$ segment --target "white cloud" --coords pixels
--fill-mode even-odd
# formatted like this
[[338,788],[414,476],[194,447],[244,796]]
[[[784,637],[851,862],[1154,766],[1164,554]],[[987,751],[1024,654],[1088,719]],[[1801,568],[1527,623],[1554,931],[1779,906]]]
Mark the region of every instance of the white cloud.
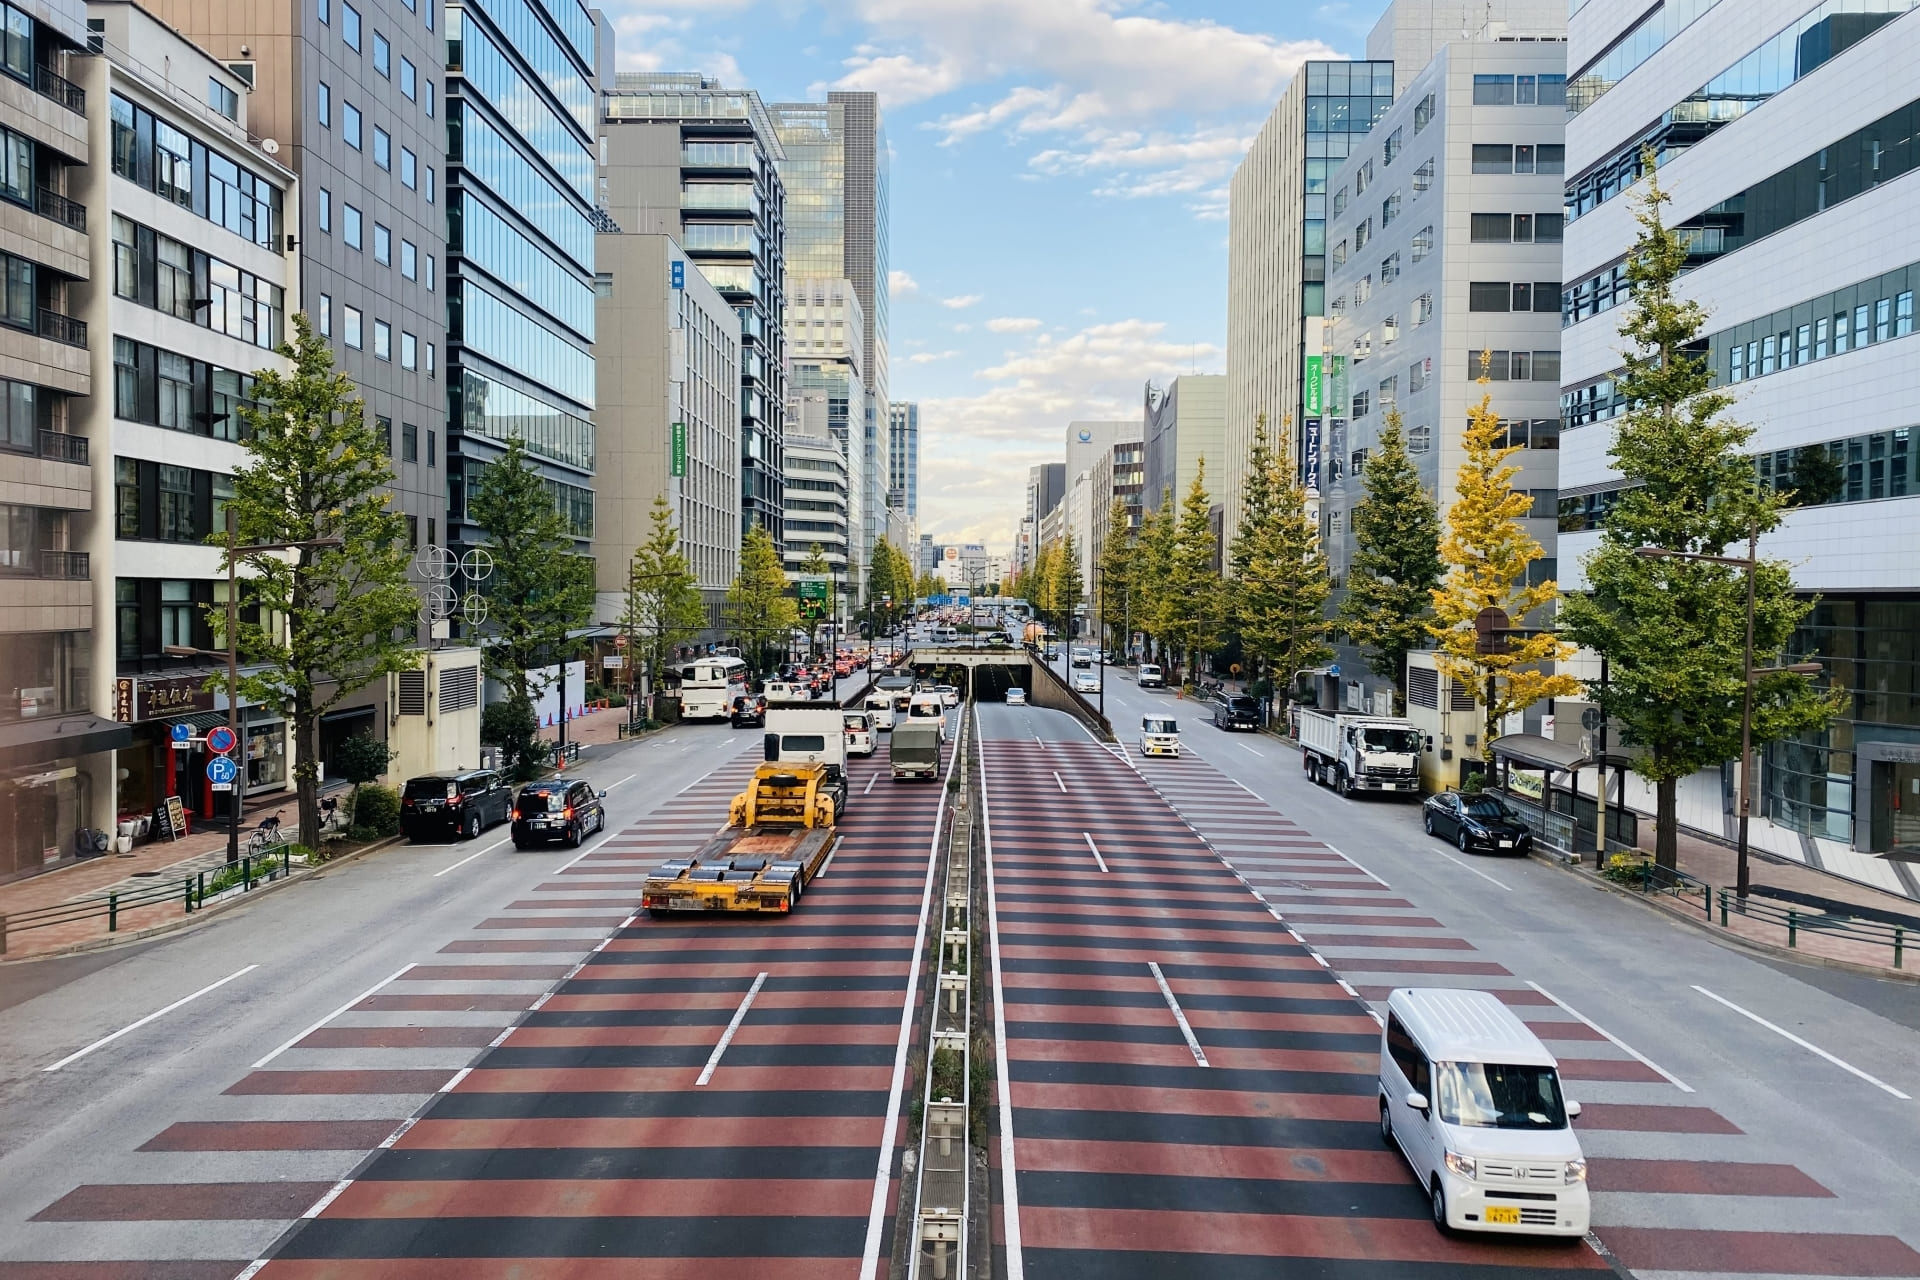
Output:
[[920,287],[917,281],[905,270],[890,270],[888,284],[890,298],[897,300],[911,299],[920,296]]
[[953,358],[959,356],[961,351],[950,349],[940,352],[917,352],[907,357],[907,362],[916,365],[933,363]]
[[1027,346],[974,376],[988,386],[976,395],[920,399],[922,419],[922,530],[943,538],[964,537],[1004,550],[1016,531],[1023,489],[1008,477],[1024,476],[1027,466],[1060,457],[1060,433],[1070,419],[1129,419],[1140,415],[1140,385],[1147,378],[1165,381],[1196,366],[1203,372],[1218,372],[1223,366],[1223,351],[1210,344],[1187,344],[1168,339],[1163,323],[1131,319],[1088,327],[1061,338],[1039,333]]
[[986,329],[996,333],[1010,333],[1027,332],[1038,329],[1042,326],[1042,321],[1036,318],[1024,317],[999,317],[986,321]]
[[982,301],[984,295],[974,294],[967,294],[940,299],[940,305],[948,309],[959,310],[967,309]]

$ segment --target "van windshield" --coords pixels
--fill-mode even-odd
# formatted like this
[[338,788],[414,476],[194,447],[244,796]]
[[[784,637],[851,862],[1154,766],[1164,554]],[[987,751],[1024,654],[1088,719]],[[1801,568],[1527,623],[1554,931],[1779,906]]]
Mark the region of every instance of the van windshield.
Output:
[[1476,1128],[1547,1130],[1567,1128],[1568,1122],[1554,1067],[1466,1063],[1437,1063],[1434,1068],[1437,1106],[1444,1123]]
[[1178,733],[1177,722],[1170,719],[1148,719],[1143,722],[1143,732],[1150,734],[1159,734],[1172,735]]

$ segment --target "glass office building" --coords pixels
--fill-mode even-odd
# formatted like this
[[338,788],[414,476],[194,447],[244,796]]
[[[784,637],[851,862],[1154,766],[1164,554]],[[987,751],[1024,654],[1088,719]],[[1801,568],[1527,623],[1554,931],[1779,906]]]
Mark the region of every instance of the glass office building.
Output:
[[594,157],[596,32],[593,20],[578,0],[457,0],[446,7],[447,78],[448,504],[449,543],[455,550],[485,540],[469,516],[466,493],[511,437],[521,437],[584,553],[592,537],[594,452]]
[[889,404],[888,489],[888,504],[905,511],[912,520],[918,520],[919,422],[919,404],[902,401]]

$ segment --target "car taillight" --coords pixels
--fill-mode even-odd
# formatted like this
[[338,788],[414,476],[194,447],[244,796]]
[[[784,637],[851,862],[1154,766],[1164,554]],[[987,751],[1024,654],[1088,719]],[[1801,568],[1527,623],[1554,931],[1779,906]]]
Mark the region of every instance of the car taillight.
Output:
[[465,796],[459,795],[450,796],[447,802],[449,806],[456,806],[462,804]]
[[511,812],[511,821],[520,821],[522,817],[521,811],[516,807]]

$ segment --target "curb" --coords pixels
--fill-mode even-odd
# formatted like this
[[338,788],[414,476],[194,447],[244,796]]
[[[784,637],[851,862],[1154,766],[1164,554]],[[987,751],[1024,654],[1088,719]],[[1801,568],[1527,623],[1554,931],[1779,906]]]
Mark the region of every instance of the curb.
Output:
[[100,939],[77,943],[31,956],[0,960],[0,971],[10,966],[30,964],[51,959],[110,950],[193,928],[234,906],[257,900],[257,895],[303,881],[313,873],[346,865],[376,852],[382,851],[404,842],[404,836],[393,836],[305,870],[258,886],[254,890],[232,897],[222,897],[195,911],[168,922],[136,931],[112,934]]
[[1537,853],[1528,855],[1533,860],[1574,874],[1597,888],[1642,906],[1678,923],[1684,924],[1722,946],[1745,952],[1755,957],[1829,969],[1911,986],[1920,986],[1920,971],[1898,970],[1830,957],[1742,936],[1702,922],[1702,918],[1689,911],[1683,911],[1651,896],[1632,892],[1607,880],[1597,872]]

